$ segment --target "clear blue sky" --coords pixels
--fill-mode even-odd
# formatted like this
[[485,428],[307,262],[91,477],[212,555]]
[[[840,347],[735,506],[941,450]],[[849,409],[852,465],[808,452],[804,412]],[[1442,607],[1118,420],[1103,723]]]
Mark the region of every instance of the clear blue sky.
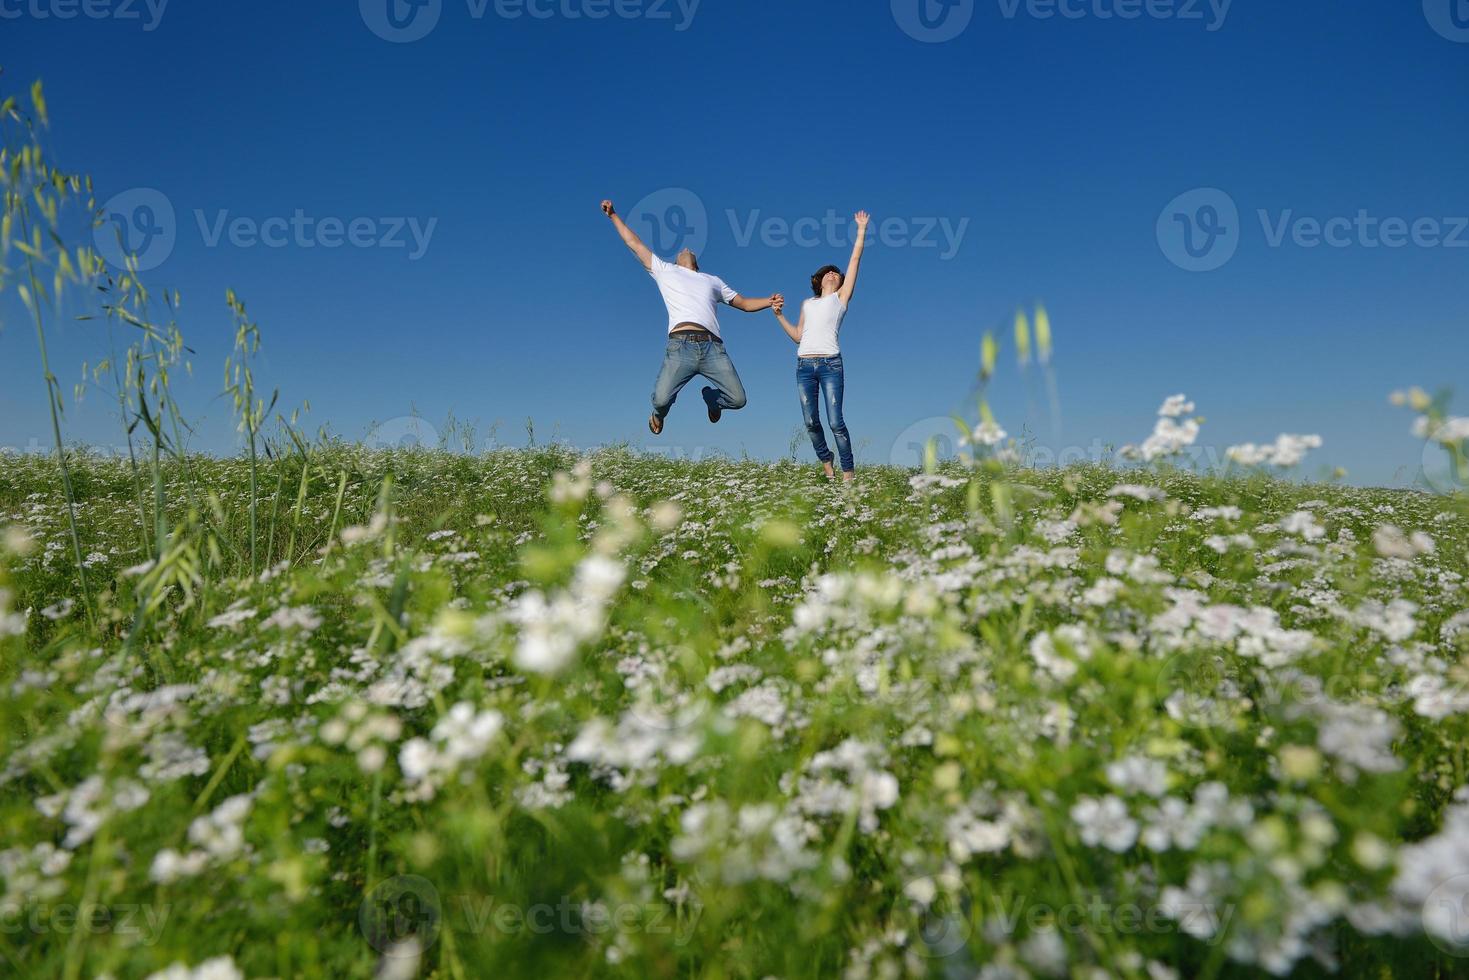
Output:
[[[1420,465],[1409,414],[1386,403],[1394,387],[1460,385],[1469,377],[1469,230],[1451,219],[1469,217],[1469,37],[1447,3],[1236,0],[1222,19],[1218,0],[1135,1],[1138,19],[1114,17],[1120,0],[1067,0],[1068,18],[1042,3],[977,0],[926,20],[953,40],[925,44],[915,0],[817,3],[693,0],[600,0],[610,16],[593,20],[599,0],[533,0],[539,16],[506,17],[522,0],[435,0],[418,12],[398,0],[399,22],[422,39],[389,44],[388,0],[210,2],[87,0],[108,17],[56,18],[80,0],[0,0],[0,57],[7,91],[44,79],[60,162],[95,175],[100,200],[139,186],[161,190],[176,213],[174,245],[150,280],[184,292],[184,333],[197,352],[186,396],[201,425],[196,448],[227,453],[235,445],[219,371],[232,339],[223,293],[236,288],[265,332],[262,381],[313,407],[307,423],[353,438],[414,408],[436,426],[451,412],[523,442],[523,419],[582,447],[620,440],[677,453],[785,454],[798,424],[793,348],[768,314],[724,314],[727,345],[750,393],[750,406],[711,428],[691,387],[657,441],[644,428],[666,324],[657,292],[597,209],[610,196],[624,212],[661,188],[689,188],[707,215],[702,265],[748,295],[803,295],[817,266],[846,260],[846,230],[813,230],[819,246],[788,243],[776,225],[866,208],[898,238],[926,236],[936,247],[878,243],[844,329],[848,419],[862,462],[885,462],[905,428],[959,408],[972,385],[983,330],[1007,327],[1016,307],[1044,300],[1054,323],[1062,425],[1057,439],[1037,377],[1026,388],[1007,349],[993,396],[997,417],[1013,435],[1030,426],[1052,447],[1142,441],[1164,396],[1185,391],[1208,419],[1201,441],[1217,447],[1294,432],[1325,437],[1306,470],[1342,464],[1356,483],[1406,484]],[[23,446],[48,434],[34,336],[8,300],[0,343],[0,445]],[[290,219],[299,211],[311,220],[368,218],[360,236],[375,241],[406,217],[433,231],[420,258],[406,228],[403,247],[309,247],[314,230],[279,248],[212,236],[220,221]],[[1185,272],[1167,205],[1197,187],[1222,189],[1241,217],[1220,216],[1238,252],[1216,271]],[[1307,247],[1312,230],[1292,223],[1278,248],[1269,239],[1281,220],[1358,218],[1400,219],[1462,246],[1366,247],[1378,231],[1336,227],[1344,247]],[[98,324],[63,322],[53,357],[65,384],[106,347]],[[119,441],[101,399],[70,412],[70,437],[107,445]],[[951,256],[942,227],[965,230]],[[1183,217],[1206,222],[1195,196]]]

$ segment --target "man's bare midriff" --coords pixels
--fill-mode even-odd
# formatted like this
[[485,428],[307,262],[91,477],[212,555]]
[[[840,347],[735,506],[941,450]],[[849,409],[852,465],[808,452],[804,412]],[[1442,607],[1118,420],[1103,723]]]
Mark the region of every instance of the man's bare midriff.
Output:
[[706,327],[702,325],[690,322],[685,322],[677,325],[670,333],[689,332],[693,331],[704,332],[712,332]]

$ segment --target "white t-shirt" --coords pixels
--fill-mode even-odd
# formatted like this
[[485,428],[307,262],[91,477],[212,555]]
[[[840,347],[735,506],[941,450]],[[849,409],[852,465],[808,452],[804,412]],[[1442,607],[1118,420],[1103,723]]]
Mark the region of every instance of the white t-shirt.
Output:
[[798,356],[837,356],[840,352],[838,334],[848,309],[838,292],[824,297],[805,300],[802,312],[803,321],[802,336],[798,349]]
[[666,304],[669,316],[669,334],[681,323],[694,323],[704,327],[717,337],[721,336],[715,307],[719,303],[730,303],[740,295],[717,277],[668,263],[653,254],[649,272],[657,285]]

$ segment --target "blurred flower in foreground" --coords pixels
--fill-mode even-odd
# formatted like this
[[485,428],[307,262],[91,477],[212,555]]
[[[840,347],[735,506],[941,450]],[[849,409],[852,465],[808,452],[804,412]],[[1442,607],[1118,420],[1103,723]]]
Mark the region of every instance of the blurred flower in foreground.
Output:
[[1193,445],[1199,433],[1201,419],[1189,419],[1179,422],[1179,418],[1194,411],[1195,405],[1182,394],[1168,397],[1158,411],[1158,418],[1152,435],[1140,446],[1128,445],[1121,450],[1122,456],[1130,458],[1139,458],[1149,462],[1157,459],[1181,454],[1189,446]]
[[1323,445],[1323,439],[1318,435],[1303,435],[1281,434],[1273,444],[1261,445],[1246,443],[1228,448],[1225,454],[1228,458],[1245,466],[1271,465],[1283,468],[1293,467],[1301,462],[1306,453]]

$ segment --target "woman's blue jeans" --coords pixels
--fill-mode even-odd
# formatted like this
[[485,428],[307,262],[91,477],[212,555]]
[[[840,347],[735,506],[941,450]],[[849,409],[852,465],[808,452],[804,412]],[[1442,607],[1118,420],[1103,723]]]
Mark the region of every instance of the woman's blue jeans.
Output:
[[826,405],[827,419],[837,446],[842,472],[851,472],[855,469],[850,437],[843,415],[844,375],[842,358],[839,354],[831,357],[798,358],[797,375],[798,390],[804,421],[817,456],[824,463],[832,462],[834,457],[826,441],[819,414],[819,404],[823,399]]

